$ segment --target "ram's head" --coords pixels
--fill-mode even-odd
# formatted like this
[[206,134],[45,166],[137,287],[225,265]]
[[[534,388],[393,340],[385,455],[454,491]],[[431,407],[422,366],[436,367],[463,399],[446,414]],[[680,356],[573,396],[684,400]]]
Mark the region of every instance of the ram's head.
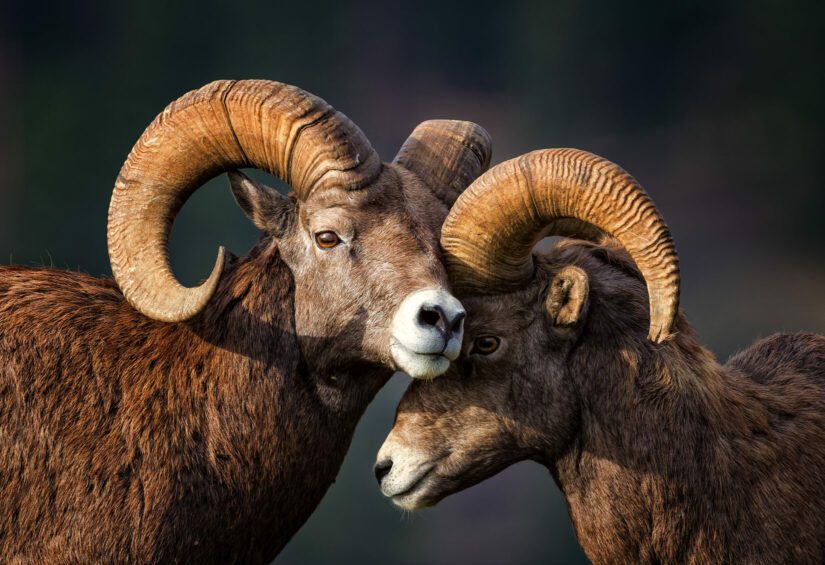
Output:
[[[667,226],[647,195],[631,176],[611,162],[579,150],[539,150],[495,167],[472,184],[458,200],[444,224],[441,240],[453,286],[469,311],[463,355],[445,376],[432,383],[412,383],[400,404],[394,428],[379,453],[375,470],[384,494],[403,507],[412,509],[432,504],[451,493],[469,486],[520,460],[535,459],[550,463],[571,444],[580,418],[582,381],[609,378],[611,367],[635,358],[638,350],[666,347],[678,312],[679,277],[677,256]],[[548,254],[533,256],[533,248],[540,239],[548,235],[577,237],[600,243],[565,241]]]
[[[170,270],[166,247],[173,219],[187,198],[205,181],[228,170],[235,198],[254,224],[265,233],[260,252],[269,257],[280,257],[288,266],[294,279],[295,327],[307,359],[335,367],[359,362],[380,363],[423,379],[438,376],[457,357],[462,339],[464,309],[449,292],[436,236],[453,199],[490,163],[490,139],[481,127],[466,122],[436,121],[422,123],[409,138],[392,164],[382,164],[362,132],[348,119],[320,99],[297,88],[269,81],[218,81],[190,93],[170,105],[145,131],[120,172],[109,211],[109,251],[114,276],[129,303],[148,317],[165,322],[184,322],[204,312],[218,287],[225,260],[222,248],[210,276],[198,288],[181,287]],[[246,167],[261,168],[288,183],[294,191],[289,198],[234,171]],[[290,289],[272,289],[281,295]]]

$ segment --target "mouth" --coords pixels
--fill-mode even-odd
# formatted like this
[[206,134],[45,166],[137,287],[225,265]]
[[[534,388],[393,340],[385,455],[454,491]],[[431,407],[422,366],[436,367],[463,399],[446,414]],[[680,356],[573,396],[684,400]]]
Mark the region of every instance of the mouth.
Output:
[[393,338],[390,350],[397,369],[407,374],[412,378],[428,380],[441,375],[446,372],[449,367],[451,359],[446,355],[446,351],[430,352],[419,352],[409,348],[395,338]]
[[410,511],[419,509],[428,506],[425,489],[427,480],[433,473],[437,464],[432,464],[427,467],[418,476],[413,478],[409,484],[401,490],[392,494],[385,493],[395,505]]

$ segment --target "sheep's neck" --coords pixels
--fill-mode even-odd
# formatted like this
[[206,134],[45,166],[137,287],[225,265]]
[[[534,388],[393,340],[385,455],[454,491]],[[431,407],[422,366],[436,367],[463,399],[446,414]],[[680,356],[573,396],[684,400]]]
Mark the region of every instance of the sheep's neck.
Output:
[[[0,556],[21,555],[25,562],[64,562],[69,554],[78,562],[269,562],[311,514],[337,473],[357,422],[373,395],[389,376],[387,369],[350,367],[335,376],[308,369],[294,330],[293,276],[265,240],[249,256],[228,266],[216,294],[204,312],[188,323],[168,324],[147,319],[128,305],[113,281],[53,269],[0,268],[0,350],[7,365],[0,368],[0,409],[7,434],[0,439],[0,469],[18,469],[9,475],[1,473]],[[10,527],[24,534],[3,537]]]
[[276,253],[253,253],[227,270],[218,299],[203,316],[201,326],[191,327],[197,338],[213,344],[205,360],[204,374],[208,374],[208,393],[204,408],[204,441],[214,488],[227,491],[218,521],[222,527],[231,522],[233,531],[221,536],[226,541],[235,535],[249,547],[258,546],[262,553],[249,557],[270,559],[283,547],[314,510],[336,476],[352,438],[357,423],[372,398],[392,374],[387,369],[371,366],[349,367],[330,372],[308,364],[302,356],[300,340],[294,333],[293,277]]
[[728,373],[686,332],[660,351],[597,350],[582,352],[579,385],[582,402],[581,431],[566,453],[549,467],[564,492],[578,538],[590,558],[596,562],[684,562],[702,555],[725,555],[727,540],[723,537],[736,510],[725,505],[737,498],[732,491],[760,455],[751,439],[755,429],[769,426],[763,406],[759,404],[754,383],[741,375]]

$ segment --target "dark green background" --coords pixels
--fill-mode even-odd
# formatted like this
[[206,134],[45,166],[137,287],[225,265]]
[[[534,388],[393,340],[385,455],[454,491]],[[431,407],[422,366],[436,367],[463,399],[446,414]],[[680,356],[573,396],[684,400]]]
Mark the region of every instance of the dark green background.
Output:
[[[218,4],[151,1],[135,2],[45,2],[8,6],[0,14],[0,261],[78,269],[95,274],[109,273],[105,242],[106,211],[112,183],[130,147],[157,112],[180,94],[217,78],[267,78],[295,84],[326,99],[360,125],[384,159],[389,161],[415,124],[429,118],[474,119],[493,134],[496,163],[534,148],[577,146],[611,158],[635,175],[653,196],[671,226],[682,260],[683,306],[704,340],[720,358],[775,330],[825,331],[825,221],[825,145],[823,4],[758,1],[715,3],[540,1],[496,3],[411,2],[402,6],[380,1],[261,3],[238,1]],[[404,516],[379,496],[370,468],[406,382],[398,375],[367,411],[336,485],[280,558],[281,563],[570,563],[582,561],[561,497],[544,468],[524,463],[425,512]],[[207,274],[219,243],[244,254],[257,236],[233,202],[224,179],[216,179],[194,197],[176,223],[171,246],[174,269],[185,283]]]

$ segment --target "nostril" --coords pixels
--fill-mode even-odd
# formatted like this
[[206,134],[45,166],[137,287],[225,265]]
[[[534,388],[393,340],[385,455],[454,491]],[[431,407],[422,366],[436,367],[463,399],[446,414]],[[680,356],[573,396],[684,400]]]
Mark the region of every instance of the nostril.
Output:
[[377,480],[379,484],[381,483],[383,478],[389,473],[393,465],[392,459],[387,459],[376,463],[374,469],[374,473]]
[[462,323],[467,314],[462,310],[448,313],[439,305],[425,305],[420,308],[418,316],[418,321],[420,325],[427,327],[432,327],[437,329],[448,337],[452,334],[460,332],[462,328]]
[[459,332],[462,326],[462,323],[466,316],[466,312],[460,311],[455,317],[450,326],[451,332]]
[[419,312],[419,320],[422,325],[439,327],[439,325],[443,325],[443,315],[441,309],[437,307],[423,306]]

